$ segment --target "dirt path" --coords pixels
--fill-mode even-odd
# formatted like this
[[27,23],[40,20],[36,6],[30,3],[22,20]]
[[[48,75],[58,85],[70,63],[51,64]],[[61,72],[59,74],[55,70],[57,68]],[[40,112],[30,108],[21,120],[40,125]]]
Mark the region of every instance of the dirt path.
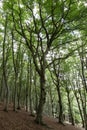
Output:
[[34,121],[35,117],[31,117],[28,112],[27,114],[25,111],[22,111],[14,112],[11,110],[7,112],[5,112],[0,109],[0,130],[83,130],[83,129],[75,127],[71,125],[66,124],[65,126],[58,124],[57,121],[52,118],[44,117],[44,121],[48,126],[49,127],[37,125]]

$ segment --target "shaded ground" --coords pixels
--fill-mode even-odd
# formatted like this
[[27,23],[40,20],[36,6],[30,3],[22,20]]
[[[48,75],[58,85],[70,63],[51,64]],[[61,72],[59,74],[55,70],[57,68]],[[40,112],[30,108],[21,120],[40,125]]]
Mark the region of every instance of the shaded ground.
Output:
[[49,127],[37,125],[34,121],[34,118],[36,117],[31,117],[29,114],[22,110],[23,111],[12,112],[14,111],[10,110],[7,112],[2,111],[2,109],[0,106],[0,130],[83,130],[80,128],[74,127],[70,125],[66,124],[65,126],[58,124],[57,121],[52,118],[44,117],[44,120],[45,122]]

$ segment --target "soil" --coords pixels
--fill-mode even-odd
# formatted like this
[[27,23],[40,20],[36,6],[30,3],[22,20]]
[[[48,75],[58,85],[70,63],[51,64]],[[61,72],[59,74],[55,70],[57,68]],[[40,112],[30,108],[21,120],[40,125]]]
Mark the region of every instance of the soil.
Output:
[[30,116],[30,114],[29,113],[24,111],[25,110],[19,110],[15,112],[11,110],[10,108],[8,112],[3,111],[3,106],[2,108],[0,104],[0,130],[82,130],[84,129],[73,126],[69,124],[65,124],[65,125],[58,124],[57,120],[54,119],[46,116],[45,115],[43,119],[44,121],[47,125],[42,126],[35,123],[35,117]]

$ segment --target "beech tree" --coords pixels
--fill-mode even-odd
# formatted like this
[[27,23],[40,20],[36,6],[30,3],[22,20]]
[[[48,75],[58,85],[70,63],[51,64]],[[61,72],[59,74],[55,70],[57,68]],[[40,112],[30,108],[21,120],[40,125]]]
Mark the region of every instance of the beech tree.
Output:
[[[81,38],[86,35],[86,28],[85,30],[86,24],[86,20],[87,15],[86,10],[87,12],[86,4],[83,0],[82,2],[75,0],[59,0],[61,1],[46,0],[40,1],[42,0],[33,0],[35,1],[28,0],[22,1],[24,0],[15,0],[13,1],[9,0],[7,1],[3,0],[3,6],[4,14],[8,14],[9,28],[9,32],[11,32],[12,36],[12,44],[16,43],[15,42],[15,37],[16,39],[17,40],[22,39],[20,44],[23,44],[25,48],[29,51],[32,58],[35,69],[35,73],[37,72],[39,77],[40,87],[39,85],[40,90],[39,105],[38,103],[36,121],[39,124],[43,124],[42,116],[44,105],[46,101],[46,70],[48,66],[52,65],[57,61],[64,60],[72,55],[77,49],[78,48],[83,47],[79,43],[77,47],[76,42],[79,42],[80,38]],[[15,108],[15,103],[17,91],[16,90],[17,88],[16,83],[18,79],[18,74],[19,70],[17,65],[15,64],[14,57],[14,49],[12,46],[13,50],[13,66],[15,74],[15,80],[14,99],[14,110]],[[54,59],[50,60],[51,55],[51,51],[53,55],[57,52],[57,54]],[[61,52],[61,54],[59,58],[58,56],[58,52],[56,50],[57,47]],[[58,84],[57,88],[59,93],[60,86]],[[31,88],[30,90],[30,103],[31,101]],[[21,69],[20,78],[21,80],[22,71]],[[28,94],[26,92],[26,102],[27,102],[27,96]],[[19,57],[19,50],[16,54],[17,56],[17,53]],[[26,91],[29,89],[26,86]],[[27,75],[27,79],[29,77],[28,73]],[[30,81],[32,80],[30,75]],[[62,115],[62,112],[60,112],[60,115]],[[78,35],[77,37],[74,35]],[[49,57],[49,61],[48,59],[47,57]],[[55,65],[56,69],[57,65]],[[27,103],[26,103],[26,107],[27,107]],[[62,108],[62,104],[61,102],[61,106]],[[85,45],[86,43],[82,44]],[[3,61],[4,63],[4,58]],[[55,73],[55,68],[54,71]]]
[[6,44],[6,40],[7,26],[8,20],[8,16],[6,16],[5,21],[4,33],[3,46],[3,64],[2,62],[3,66],[2,64],[3,68],[3,74],[2,78],[3,86],[5,87],[4,91],[6,88],[5,95],[5,106],[4,110],[7,111],[8,109],[8,86],[7,79],[6,66],[7,60],[6,49],[5,42]]

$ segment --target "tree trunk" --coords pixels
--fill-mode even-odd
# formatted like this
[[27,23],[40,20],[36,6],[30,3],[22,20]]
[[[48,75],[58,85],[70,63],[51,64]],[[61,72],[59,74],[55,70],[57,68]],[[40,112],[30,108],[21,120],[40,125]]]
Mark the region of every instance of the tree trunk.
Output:
[[84,124],[85,130],[87,130],[87,126],[86,123],[87,125],[87,121],[86,118],[87,120],[86,113],[86,91],[84,94],[84,98],[80,89],[78,89],[78,90],[80,97],[82,107],[84,119]]
[[26,84],[26,112],[28,112],[28,89]]
[[35,92],[35,110],[37,113],[38,103],[38,99],[37,88],[36,79],[37,81],[36,76],[37,78],[36,72],[35,70],[34,80]]
[[[82,126],[84,128],[84,118],[82,113],[82,111],[80,106],[79,99],[77,96],[76,92],[74,92],[74,95],[75,95],[77,102],[78,105],[79,111],[80,112],[80,115],[82,120],[82,124],[83,126]],[[74,90],[75,91],[75,90]]]
[[61,97],[60,86],[58,84],[57,88],[58,96],[59,102],[58,100],[59,108],[59,123],[63,123],[63,112],[62,101]]
[[69,107],[70,116],[72,125],[75,125],[73,115],[71,104],[69,93],[68,87],[67,89],[66,87],[68,101]]
[[29,60],[28,58],[27,69],[27,76],[26,89],[26,112],[28,112],[28,104],[29,92]]
[[14,89],[13,102],[13,111],[16,111],[16,91],[17,87],[16,80],[17,80],[15,76],[15,84]]
[[18,90],[19,90],[17,95],[18,99],[18,104],[17,109],[21,109],[20,103],[21,97],[22,84],[22,80],[23,72],[23,53],[21,56],[21,63],[20,72],[19,83]]
[[[20,47],[20,43],[16,54],[14,52],[14,33],[12,29],[12,58],[13,62],[14,74],[14,79],[15,77],[14,82],[14,89],[13,102],[13,111],[16,111],[16,105],[17,91],[17,86],[18,72],[19,68],[18,63],[19,62],[18,59],[19,61],[18,55],[19,57]],[[16,57],[16,58],[15,59],[15,57]]]
[[3,76],[2,74],[1,82],[0,95],[0,101],[2,102],[4,98],[4,94],[3,89],[4,89],[3,82]]
[[30,114],[33,115],[32,102],[32,66],[31,59],[28,61],[30,61],[29,68],[30,75],[29,79],[30,77],[29,88],[29,97],[30,109]]
[[54,116],[54,106],[53,101],[52,94],[51,90],[52,91],[50,86],[49,85],[49,90],[51,103],[51,111],[53,118]]
[[4,111],[8,111],[8,88],[7,81],[6,77],[3,77],[3,80],[5,81],[3,81],[5,85],[6,90],[5,91],[5,104]]
[[45,75],[42,71],[41,75],[42,74],[40,78],[40,87],[41,91],[40,94],[40,98],[38,107],[37,112],[36,121],[38,124],[42,124],[43,125],[42,117],[43,109],[45,103],[46,97],[45,84]]
[[2,65],[3,69],[3,82],[5,86],[5,105],[4,110],[7,111],[8,107],[8,89],[7,80],[6,67],[6,62],[5,51],[5,47],[6,37],[6,33],[7,29],[6,31],[7,27],[7,20],[8,20],[6,15],[5,24],[4,36],[3,45],[3,55],[2,53],[3,61],[3,67]]

